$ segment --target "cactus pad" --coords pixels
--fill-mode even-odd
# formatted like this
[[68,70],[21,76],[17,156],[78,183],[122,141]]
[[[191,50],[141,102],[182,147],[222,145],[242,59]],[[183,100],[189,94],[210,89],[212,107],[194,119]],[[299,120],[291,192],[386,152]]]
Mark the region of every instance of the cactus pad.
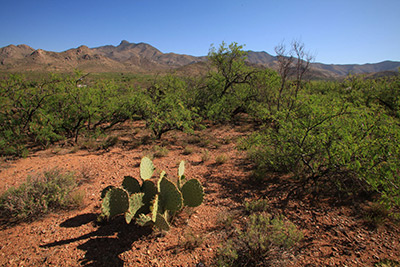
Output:
[[200,182],[196,179],[192,179],[188,181],[182,186],[182,193],[185,205],[191,207],[196,207],[200,205],[203,201],[204,195],[204,191],[202,186]]
[[119,214],[125,213],[128,210],[129,206],[129,202],[128,193],[124,189],[116,188],[111,188],[106,194],[103,200],[102,205],[102,212],[106,217],[111,218]]
[[185,161],[182,160],[179,165],[178,172],[178,176],[179,178],[184,175],[185,167]]
[[134,218],[137,212],[143,205],[143,199],[144,193],[134,193],[136,194],[132,194],[129,198],[129,206],[128,210],[125,214],[125,219],[128,224],[131,222],[132,218]]
[[138,181],[134,178],[130,176],[125,176],[122,184],[123,188],[128,191],[129,194],[139,193],[140,191],[140,185]]
[[152,222],[151,217],[147,215],[143,214],[139,214],[139,216],[136,220],[136,223],[140,226],[146,226],[151,224]]
[[183,200],[181,192],[178,189],[175,184],[172,183],[172,182],[165,178],[163,178],[159,183],[160,203],[159,203],[161,206],[163,211],[164,210],[177,211],[181,209],[183,205]]
[[104,198],[109,190],[110,190],[117,187],[111,185],[106,187],[102,190],[101,195],[101,199],[105,199]]
[[165,218],[159,213],[156,214],[155,226],[161,230],[163,230],[168,231],[170,228],[169,224]]
[[143,157],[141,161],[140,168],[140,175],[143,180],[146,180],[151,178],[154,172],[155,167],[154,166],[151,160],[147,157]]
[[156,220],[156,216],[158,212],[159,208],[158,207],[159,199],[158,195],[156,195],[152,203],[152,205],[150,209],[151,209],[151,213],[152,221],[155,222]]

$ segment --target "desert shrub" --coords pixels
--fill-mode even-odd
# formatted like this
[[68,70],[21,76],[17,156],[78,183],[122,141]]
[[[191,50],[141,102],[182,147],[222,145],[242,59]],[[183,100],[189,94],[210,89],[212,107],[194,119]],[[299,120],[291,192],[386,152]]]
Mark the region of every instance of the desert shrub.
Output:
[[189,155],[193,153],[194,151],[193,147],[187,146],[183,149],[185,150],[181,153],[184,155]]
[[208,161],[210,159],[210,155],[209,150],[205,149],[202,151],[202,155],[201,158],[202,162]]
[[228,158],[229,157],[225,154],[221,154],[217,156],[216,155],[215,162],[217,165],[221,165],[227,162]]
[[86,76],[78,71],[73,75],[49,75],[41,80],[29,80],[19,75],[12,75],[0,81],[0,155],[15,155],[19,156],[26,154],[27,144],[39,145],[44,148],[57,141],[67,138],[74,138],[76,144],[80,134],[97,135],[104,130],[128,119],[138,112],[136,99],[134,95],[134,89],[122,89],[112,81],[99,80],[89,84],[83,88],[78,86]]
[[194,127],[199,121],[195,108],[188,108],[188,101],[186,98],[186,90],[187,84],[180,78],[173,76],[166,76],[153,84],[148,90],[137,92],[135,95],[138,111],[142,119],[146,120],[146,126],[153,132],[156,139],[160,139],[163,134],[172,130],[179,130],[192,133]]
[[295,109],[277,114],[272,125],[265,125],[262,130],[252,135],[244,146],[248,149],[250,158],[256,163],[256,172],[258,177],[264,171],[274,171],[292,173],[297,177],[314,183],[326,178],[340,190],[352,194],[362,191],[374,191],[379,193],[382,201],[391,206],[400,204],[399,174],[400,150],[398,144],[400,140],[400,126],[393,117],[388,116],[375,106],[368,107],[361,105],[343,104],[342,100],[331,95],[303,95]]
[[269,203],[268,199],[258,199],[260,200],[249,201],[245,201],[243,204],[246,212],[250,213],[259,212],[265,212],[267,211],[269,207]]
[[383,259],[373,265],[376,267],[398,267],[400,266],[400,262],[396,261],[397,260],[387,259]]
[[156,145],[156,146],[153,147],[153,152],[154,150],[153,156],[157,158],[164,157],[166,157],[168,155],[169,151],[166,147]]
[[72,173],[63,173],[57,169],[53,169],[53,170],[45,172],[42,175],[34,177],[28,177],[26,181],[18,187],[12,187],[10,188],[0,196],[0,216],[4,222],[9,223],[24,221],[31,221],[52,211],[79,205],[83,199],[81,194],[72,194],[74,189],[76,188],[76,181]]
[[280,251],[288,250],[297,243],[302,240],[303,236],[302,232],[298,230],[294,224],[282,216],[278,216],[274,217],[264,212],[259,213],[254,213],[249,216],[246,221],[243,229],[236,229],[234,236],[227,241],[219,250],[217,254],[217,261],[219,266],[268,266],[270,261],[279,256],[276,253]]

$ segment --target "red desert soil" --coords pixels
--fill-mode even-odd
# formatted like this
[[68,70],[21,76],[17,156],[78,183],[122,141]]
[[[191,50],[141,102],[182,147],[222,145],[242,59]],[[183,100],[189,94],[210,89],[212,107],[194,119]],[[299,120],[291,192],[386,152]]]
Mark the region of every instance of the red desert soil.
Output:
[[[284,215],[304,233],[304,239],[282,261],[273,266],[371,266],[383,259],[400,260],[400,226],[386,221],[374,229],[366,225],[362,210],[367,204],[342,203],[328,197],[315,199],[310,194],[286,198],[293,185],[289,178],[272,176],[260,184],[250,180],[251,168],[245,153],[236,149],[238,139],[252,131],[251,125],[213,126],[197,133],[203,142],[190,141],[190,136],[179,132],[168,132],[159,143],[137,145],[140,139],[149,132],[142,130],[144,123],[136,122],[124,125],[110,134],[119,136],[120,143],[108,150],[91,151],[79,150],[73,153],[73,148],[62,148],[56,147],[32,153],[29,157],[0,163],[0,192],[24,182],[26,177],[55,167],[74,172],[87,180],[80,187],[86,194],[83,207],[75,210],[52,213],[37,221],[1,228],[0,233],[0,266],[197,266],[214,266],[213,261],[218,248],[224,244],[225,233],[221,221],[228,214],[240,210],[244,201],[268,197],[273,211]],[[169,151],[167,156],[154,159],[155,167],[175,177],[179,160],[186,160],[186,177],[199,179],[204,186],[206,195],[203,204],[192,211],[184,211],[178,216],[169,232],[163,233],[146,228],[126,224],[122,218],[117,218],[107,224],[99,225],[94,223],[100,211],[100,191],[108,185],[120,185],[125,174],[138,177],[140,160],[157,144],[166,146]],[[215,157],[226,154],[226,163],[216,164]],[[202,159],[207,148],[209,157],[204,163]]]

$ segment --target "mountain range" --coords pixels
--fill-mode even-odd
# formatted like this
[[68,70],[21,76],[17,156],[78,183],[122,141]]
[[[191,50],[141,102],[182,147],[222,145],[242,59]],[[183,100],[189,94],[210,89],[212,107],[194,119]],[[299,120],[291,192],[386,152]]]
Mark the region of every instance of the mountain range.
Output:
[[[207,72],[207,56],[198,57],[189,55],[170,53],[163,53],[151,45],[144,43],[131,43],[124,40],[118,46],[108,45],[92,48],[83,45],[77,48],[70,49],[63,52],[53,52],[40,49],[36,50],[26,45],[10,45],[0,49],[0,71],[18,72],[21,71],[41,71],[68,72],[77,68],[89,72],[122,72],[155,73],[171,71],[194,74]],[[384,61],[379,63],[358,65],[354,64],[341,65],[316,63],[311,63],[312,76],[316,77],[329,79],[347,75],[350,73],[356,74],[377,73],[384,73],[384,75],[396,75],[400,66],[400,62],[392,61]],[[247,51],[247,62],[252,65],[273,68],[277,68],[277,58],[265,52],[261,52]]]

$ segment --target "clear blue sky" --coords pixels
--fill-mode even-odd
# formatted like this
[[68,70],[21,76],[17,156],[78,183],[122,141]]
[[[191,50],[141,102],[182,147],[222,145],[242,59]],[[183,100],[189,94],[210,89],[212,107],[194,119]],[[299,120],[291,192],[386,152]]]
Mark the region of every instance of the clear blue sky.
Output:
[[0,22],[0,48],[12,44],[26,44],[34,48],[58,52],[84,45],[95,47],[109,44],[118,45],[122,39],[135,43],[144,42],[152,45],[164,53],[171,52],[200,56],[207,54],[211,44],[219,45],[223,40],[227,43],[234,42],[246,45],[245,50],[264,51],[274,55],[274,47],[284,40],[289,43],[294,39],[300,39],[315,56],[317,62],[340,64],[357,63],[374,63],[386,60],[400,61],[400,0],[240,0],[166,1],[144,0],[113,1],[91,0],[2,0]]

